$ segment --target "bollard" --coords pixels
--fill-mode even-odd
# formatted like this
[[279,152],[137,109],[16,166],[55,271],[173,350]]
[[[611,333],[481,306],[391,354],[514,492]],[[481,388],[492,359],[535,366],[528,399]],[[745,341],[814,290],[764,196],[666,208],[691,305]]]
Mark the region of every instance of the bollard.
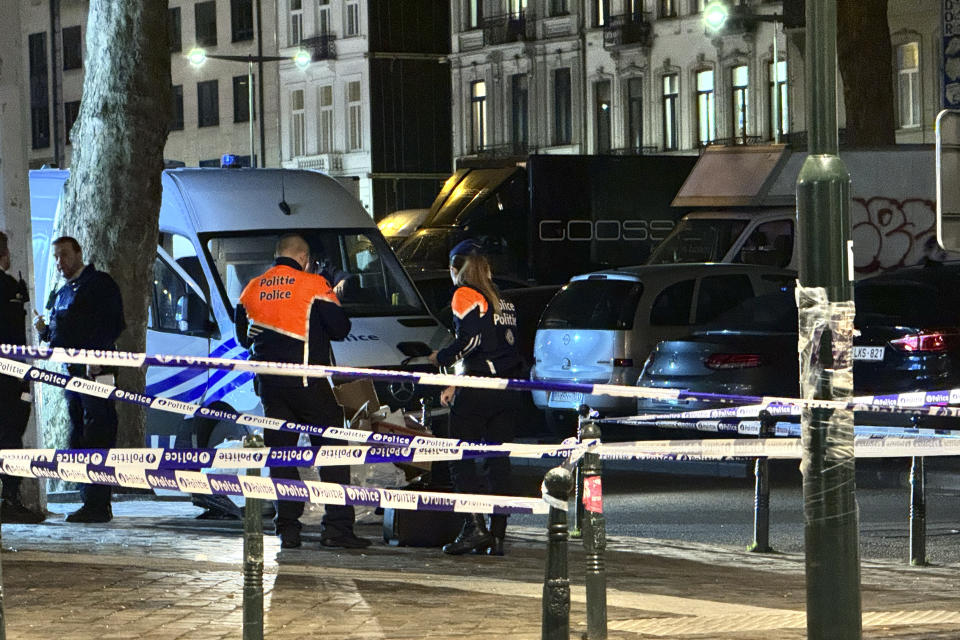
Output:
[[[2,566],[0,566],[0,640],[6,640],[5,623],[5,594],[3,585]],[[0,481],[0,491],[2,491],[2,481]],[[0,523],[0,530],[2,530],[2,523]],[[2,546],[2,541],[0,541],[0,546]]]
[[[583,543],[586,556],[586,573],[585,577],[587,620],[587,640],[607,640],[607,630],[606,581],[604,553],[606,545],[605,519],[602,506],[602,463],[599,454],[588,452],[583,457],[583,484],[584,488],[582,502],[585,509],[585,516],[583,520]],[[586,421],[582,433],[584,440],[601,439],[601,429],[594,421]]]
[[[584,510],[582,502],[583,494],[583,460],[582,458],[576,463],[575,474],[575,483],[574,494],[575,508],[573,520],[570,529],[570,537],[579,539],[583,536],[582,531],[584,515]],[[582,433],[584,422],[590,412],[588,405],[580,405],[578,409],[577,428],[576,437],[578,446],[584,438]]]
[[572,473],[563,467],[556,467],[547,473],[544,480],[545,498],[552,504],[549,513],[548,538],[544,586],[542,600],[542,640],[569,640],[570,585],[569,581],[567,557],[568,535],[566,506],[573,484]]
[[[754,536],[752,544],[748,547],[748,551],[760,553],[768,553],[773,551],[769,544],[770,487],[769,482],[769,460],[765,457],[758,457],[755,462],[755,500],[754,523]],[[761,426],[759,433],[760,438],[772,437],[774,431],[775,419],[767,410],[759,412]]]
[[[244,556],[243,575],[243,640],[264,640],[263,628],[264,615],[263,594],[263,574],[264,556],[263,545],[262,500],[248,497],[245,502],[244,523],[244,537],[243,552]],[[249,435],[244,440],[244,447],[264,447],[264,441],[261,435]],[[259,469],[247,469],[248,475],[260,475]]]
[[916,566],[923,566],[927,565],[925,546],[926,522],[925,495],[925,459],[921,457],[913,457],[911,466],[910,479],[911,491],[910,514],[910,564]]

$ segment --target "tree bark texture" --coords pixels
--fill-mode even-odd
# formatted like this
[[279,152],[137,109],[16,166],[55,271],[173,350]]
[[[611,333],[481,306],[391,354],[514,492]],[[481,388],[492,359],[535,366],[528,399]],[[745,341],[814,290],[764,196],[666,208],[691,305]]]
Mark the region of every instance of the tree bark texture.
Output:
[[[78,119],[70,135],[73,147],[71,174],[65,190],[64,205],[56,223],[56,234],[75,236],[83,248],[85,261],[112,274],[122,293],[127,327],[118,344],[120,349],[142,353],[145,349],[147,316],[157,242],[164,146],[166,141],[170,98],[170,58],[167,35],[167,2],[160,0],[91,0],[86,39],[85,81]],[[144,446],[144,410],[133,405],[118,403],[119,425],[118,446]],[[143,370],[122,368],[117,385],[127,390],[142,390],[146,379]]]
[[887,0],[837,0],[837,41],[839,69],[843,80],[846,115],[846,145],[853,147],[895,145],[895,124],[892,52],[887,12]]

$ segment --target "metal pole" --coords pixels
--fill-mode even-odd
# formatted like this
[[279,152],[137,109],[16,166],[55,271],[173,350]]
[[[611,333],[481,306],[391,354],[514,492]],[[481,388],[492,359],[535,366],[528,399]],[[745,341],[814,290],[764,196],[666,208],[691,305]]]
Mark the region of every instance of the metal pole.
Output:
[[772,76],[774,88],[773,103],[773,123],[774,141],[775,145],[780,143],[780,131],[781,127],[780,116],[780,104],[781,96],[779,82],[778,59],[778,50],[777,27],[778,25],[776,21],[772,21],[773,33],[773,67]]
[[249,163],[249,167],[257,167],[255,151],[254,124],[254,87],[253,83],[254,77],[253,65],[254,57],[250,56],[248,62],[248,121],[250,158]]
[[571,473],[563,467],[556,467],[546,474],[544,484],[548,495],[558,506],[551,505],[549,513],[548,542],[542,604],[542,640],[569,640],[570,587],[569,582],[567,557],[568,537],[566,508],[573,481]]
[[910,514],[910,564],[916,566],[923,566],[927,565],[925,541],[926,529],[925,473],[925,459],[921,457],[912,457],[910,477],[911,491]]
[[[770,496],[769,471],[769,460],[765,457],[758,457],[755,462],[755,500],[754,523],[754,536],[753,541],[748,550],[752,552],[768,553],[774,550],[769,546]],[[760,438],[771,437],[775,420],[768,411],[760,411],[760,418],[761,426],[759,434]]]
[[[575,471],[575,486],[574,490],[575,506],[574,517],[572,525],[570,529],[570,537],[577,539],[582,537],[582,530],[584,515],[584,507],[582,502],[583,490],[583,459],[581,458],[577,463]],[[583,438],[582,432],[584,421],[589,414],[590,408],[586,405],[582,405],[578,408],[577,429],[577,444],[581,443]]]
[[[799,342],[801,398],[828,399],[852,395],[852,350],[853,314],[850,252],[850,176],[838,154],[837,108],[836,0],[806,0],[806,88],[809,119],[809,152],[797,179],[798,234],[801,244],[797,293],[800,328]],[[849,411],[816,408],[802,410],[803,476],[807,601],[807,636],[809,640],[858,640],[861,636],[861,613],[858,526],[855,497],[853,414]]]
[[[583,521],[583,543],[585,552],[586,570],[585,579],[587,618],[587,640],[607,640],[607,613],[605,563],[604,554],[606,546],[605,518],[602,507],[602,464],[599,454],[587,452],[583,458],[584,490],[582,500],[585,511],[585,517]],[[586,421],[582,433],[585,440],[601,439],[601,428],[593,421]]]
[[[263,545],[262,500],[254,498],[246,498],[244,516],[243,617],[242,640],[264,640],[263,627],[264,613],[263,596],[263,568],[264,560]],[[244,447],[264,447],[264,442],[260,435],[250,435],[245,438]],[[247,469],[248,475],[260,475],[259,469]]]
[[[5,617],[5,593],[3,585],[2,566],[0,566],[0,640],[6,640]],[[0,481],[0,491],[2,491],[2,481]],[[0,524],[0,530],[2,530],[2,524]],[[0,546],[2,546],[2,542],[0,542]]]

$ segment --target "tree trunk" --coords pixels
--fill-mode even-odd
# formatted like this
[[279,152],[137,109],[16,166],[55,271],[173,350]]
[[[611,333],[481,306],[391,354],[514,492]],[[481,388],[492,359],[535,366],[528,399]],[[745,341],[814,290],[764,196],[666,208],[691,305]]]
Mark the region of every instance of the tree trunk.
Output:
[[[144,352],[147,316],[157,242],[164,151],[170,105],[170,58],[167,35],[167,2],[156,0],[91,0],[87,30],[85,75],[79,116],[71,134],[73,160],[62,211],[57,221],[56,234],[74,236],[81,244],[86,262],[110,273],[122,292],[127,329],[118,342],[121,350]],[[134,405],[117,403],[120,422],[117,446],[144,446],[144,410]],[[144,371],[125,367],[118,378],[118,387],[142,392],[145,379]]]
[[892,63],[892,52],[887,14],[887,0],[837,0],[837,41],[839,69],[843,80],[846,115],[846,145],[856,147],[892,145],[896,144]]

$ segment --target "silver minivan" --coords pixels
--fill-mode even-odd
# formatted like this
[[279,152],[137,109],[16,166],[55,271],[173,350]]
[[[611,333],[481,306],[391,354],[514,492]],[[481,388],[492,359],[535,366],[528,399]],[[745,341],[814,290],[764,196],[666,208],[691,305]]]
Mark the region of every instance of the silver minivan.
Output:
[[[796,278],[795,272],[762,265],[702,263],[673,265],[648,265],[610,270],[575,276],[553,298],[541,317],[534,344],[534,365],[531,371],[531,380],[627,385],[634,385],[649,353],[658,342],[683,336],[749,297],[791,289]],[[547,411],[548,420],[558,432],[558,422],[570,419],[579,405],[586,404],[606,416],[631,415],[636,408],[636,398],[584,395],[580,393],[533,391],[533,400],[538,407]]]

